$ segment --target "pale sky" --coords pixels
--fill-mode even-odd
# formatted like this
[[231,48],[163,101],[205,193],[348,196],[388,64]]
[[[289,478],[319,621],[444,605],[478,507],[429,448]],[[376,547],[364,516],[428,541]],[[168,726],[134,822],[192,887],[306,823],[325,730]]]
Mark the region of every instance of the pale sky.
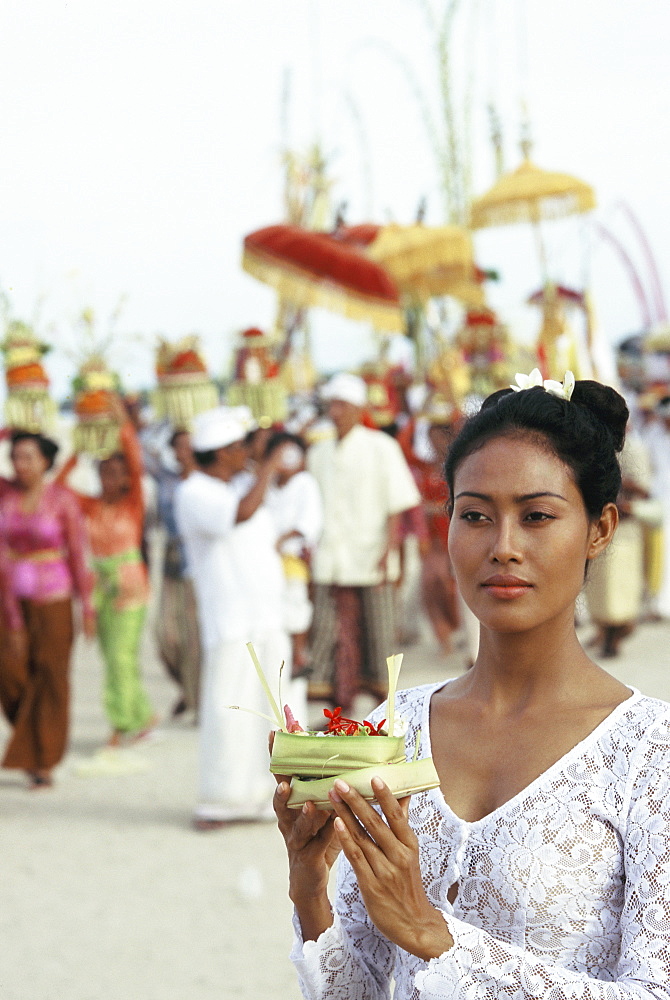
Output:
[[[258,227],[281,221],[281,93],[289,70],[288,141],[303,150],[318,137],[330,156],[334,201],[348,201],[348,221],[411,221],[422,196],[428,196],[428,223],[443,222],[434,161],[406,75],[391,54],[400,51],[435,107],[434,60],[419,0],[5,0],[0,9],[0,89],[3,129],[0,160],[0,287],[10,298],[14,316],[37,321],[39,331],[57,343],[46,364],[61,395],[72,377],[72,320],[85,306],[95,309],[101,334],[120,299],[124,298],[112,360],[130,389],[152,383],[154,338],[199,332],[212,371],[224,372],[236,332],[250,325],[269,326],[274,315],[275,295],[239,268],[242,237]],[[667,0],[461,0],[473,12],[462,20],[454,56],[456,77],[473,83],[473,169],[477,194],[494,182],[485,106],[493,92],[502,117],[508,168],[518,165],[519,98],[528,100],[537,165],[574,174],[594,185],[599,205],[596,216],[621,239],[647,281],[643,255],[618,202],[629,205],[646,231],[666,286],[670,256],[667,185],[670,172],[670,5]],[[544,226],[553,279],[592,287],[600,322],[612,342],[640,328],[641,313],[621,262],[580,218]],[[522,302],[541,280],[532,235],[522,226],[477,234],[477,259],[503,275],[490,297],[504,319],[527,336],[537,318]],[[321,368],[354,365],[375,352],[375,341],[367,326],[313,314],[314,357]]]

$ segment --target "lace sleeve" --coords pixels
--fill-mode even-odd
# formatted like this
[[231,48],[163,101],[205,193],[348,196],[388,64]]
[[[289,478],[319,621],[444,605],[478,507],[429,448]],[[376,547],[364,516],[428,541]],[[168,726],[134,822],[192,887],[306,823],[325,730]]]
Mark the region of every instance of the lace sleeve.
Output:
[[[381,934],[369,918],[361,897],[356,878],[348,861],[342,854],[338,860],[338,865],[333,925],[322,934],[317,941],[302,942],[299,920],[294,917],[295,941],[291,957],[297,971],[303,995],[308,1000],[387,1000],[390,996],[390,984],[398,952],[397,947]],[[406,755],[412,756],[423,696],[415,689],[398,691],[397,707],[410,723],[410,736],[406,745]],[[387,706],[385,701],[367,717],[376,724],[387,716]]]
[[[635,754],[635,768],[631,767],[630,790],[624,841],[622,846],[625,874],[625,898],[619,926],[611,931],[620,937],[619,961],[614,975],[604,968],[602,979],[556,964],[547,963],[522,948],[503,943],[485,931],[444,913],[456,946],[416,974],[415,985],[421,1000],[606,1000],[667,1000],[670,996],[670,788],[670,734],[667,717],[654,723]],[[578,954],[572,960],[579,964]]]
[[355,875],[343,855],[338,859],[337,898],[333,924],[315,941],[302,942],[299,921],[294,916],[295,941],[291,957],[297,971],[303,996],[309,1000],[387,1000],[390,996],[390,980],[393,969],[396,947],[381,934],[370,920],[361,899]]

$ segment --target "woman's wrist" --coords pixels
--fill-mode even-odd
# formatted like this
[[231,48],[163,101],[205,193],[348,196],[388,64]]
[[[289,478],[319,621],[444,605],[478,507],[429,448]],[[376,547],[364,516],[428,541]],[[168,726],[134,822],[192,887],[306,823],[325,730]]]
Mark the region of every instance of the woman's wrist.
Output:
[[437,958],[454,947],[454,940],[441,911],[434,909],[434,918],[421,923],[421,927],[416,938],[416,947],[411,949],[415,955],[425,961]]
[[296,898],[289,893],[301,926],[303,941],[317,940],[319,936],[333,924],[332,908],[326,892],[304,899]]

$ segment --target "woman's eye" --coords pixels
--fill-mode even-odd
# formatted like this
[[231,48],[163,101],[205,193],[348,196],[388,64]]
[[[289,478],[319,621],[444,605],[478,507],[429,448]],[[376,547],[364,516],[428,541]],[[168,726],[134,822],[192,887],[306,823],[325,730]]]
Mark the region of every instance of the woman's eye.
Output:
[[542,511],[532,511],[526,515],[526,520],[537,522],[554,519],[554,516]]
[[460,516],[461,519],[466,521],[477,522],[484,520],[486,516],[480,511],[464,511]]

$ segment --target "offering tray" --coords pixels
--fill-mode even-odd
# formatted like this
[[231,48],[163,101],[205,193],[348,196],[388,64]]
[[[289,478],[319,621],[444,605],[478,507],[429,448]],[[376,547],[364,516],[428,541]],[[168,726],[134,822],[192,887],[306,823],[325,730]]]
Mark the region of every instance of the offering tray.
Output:
[[398,764],[405,761],[405,737],[380,735],[368,736],[298,733],[289,733],[280,730],[275,733],[270,765],[271,772],[277,774],[316,778],[325,778],[355,769],[382,764]]

